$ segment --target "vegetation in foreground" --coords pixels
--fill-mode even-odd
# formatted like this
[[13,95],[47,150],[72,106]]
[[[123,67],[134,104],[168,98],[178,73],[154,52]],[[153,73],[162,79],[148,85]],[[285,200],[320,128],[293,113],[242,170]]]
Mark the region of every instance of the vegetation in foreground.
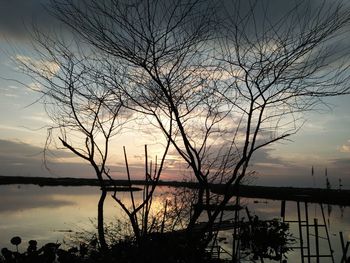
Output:
[[67,249],[62,249],[60,243],[48,243],[39,248],[36,240],[29,240],[27,250],[23,253],[18,252],[18,247],[21,243],[21,237],[15,237],[11,239],[11,243],[16,246],[16,250],[12,251],[7,248],[2,248],[1,253],[4,258],[0,258],[0,262],[5,263],[38,263],[42,262],[47,263],[59,262],[61,263],[106,262],[171,262],[223,262],[218,259],[210,259],[205,251],[205,247],[199,243],[189,245],[185,238],[185,235],[173,233],[165,234],[157,234],[155,233],[142,242],[142,245],[137,245],[133,239],[127,239],[120,240],[114,244],[106,251],[102,251],[96,238],[87,243],[80,243],[78,246]]
[[[217,243],[208,244],[205,238],[200,238],[196,236],[189,237],[185,231],[159,232],[153,232],[142,238],[142,240],[137,240],[132,236],[125,235],[115,238],[117,236],[115,232],[121,233],[124,229],[113,228],[108,230],[109,241],[110,245],[106,251],[101,246],[96,235],[89,235],[85,233],[71,237],[70,245],[65,244],[66,249],[62,248],[60,243],[48,243],[39,248],[37,240],[29,240],[27,249],[24,253],[20,253],[18,248],[22,243],[22,239],[17,236],[12,238],[11,242],[15,247],[14,251],[7,248],[2,248],[0,260],[1,263],[58,263],[71,263],[124,262],[132,263],[137,262],[146,263],[169,262],[196,263],[202,262],[206,263],[223,262],[228,261],[213,252],[217,247]],[[240,251],[241,257],[252,262],[264,262],[264,258],[278,262],[283,259],[286,263],[286,254],[291,250],[290,246],[295,241],[289,231],[289,225],[276,219],[270,220],[260,220],[256,215],[245,222],[242,220],[238,225],[240,230],[236,238],[241,241]]]

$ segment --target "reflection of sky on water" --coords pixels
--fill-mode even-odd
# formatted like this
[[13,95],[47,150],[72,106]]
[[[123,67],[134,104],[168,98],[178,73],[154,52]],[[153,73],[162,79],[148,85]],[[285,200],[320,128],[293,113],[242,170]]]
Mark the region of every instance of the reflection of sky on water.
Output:
[[[0,186],[0,248],[4,247],[13,248],[9,241],[15,234],[21,236],[23,240],[22,251],[26,248],[27,242],[31,239],[37,239],[40,246],[47,242],[61,242],[67,230],[79,231],[84,230],[92,230],[94,225],[90,222],[96,218],[97,210],[96,208],[99,196],[99,189],[95,187],[83,186],[85,187],[41,187],[29,185],[12,186]],[[343,231],[346,240],[350,240],[350,208],[344,208],[343,213],[339,207],[333,206],[329,219],[330,223],[329,230],[333,247],[336,253],[340,253],[340,246],[339,231]],[[248,206],[251,215],[258,215],[260,219],[266,219],[279,218],[281,205],[281,201],[246,199],[242,199],[242,204]],[[123,213],[116,205],[112,198],[107,198],[105,206],[105,213],[106,221],[113,221],[116,217],[120,218]],[[309,220],[313,223],[313,218],[317,217],[320,225],[322,222],[322,217],[319,205],[309,204]],[[297,219],[296,204],[292,202],[287,202],[286,209],[286,220],[293,220]],[[227,238],[226,244],[222,243],[223,247],[227,250],[231,250],[232,231],[227,231],[219,234]],[[290,262],[300,262],[298,254],[299,250],[289,256]],[[327,243],[322,240],[320,241],[321,251],[328,253],[328,248]],[[154,204],[156,209],[160,209],[162,205],[159,199],[155,197]],[[128,199],[130,193],[119,193],[118,196],[124,200]],[[225,219],[233,219],[234,213],[225,213]],[[291,224],[291,228],[294,233],[298,233],[297,224]],[[135,192],[135,199],[139,201],[143,192]],[[246,210],[242,210],[239,216],[247,218]],[[326,205],[324,209],[327,223],[328,221],[328,210]],[[167,191],[168,187],[162,187],[159,192]],[[320,228],[320,235],[324,236],[324,230]],[[314,237],[311,237],[311,244],[314,244]],[[304,214],[304,209],[302,205],[302,217]],[[130,207],[130,201],[125,204]]]
[[1,187],[0,198],[0,212],[3,213],[15,211],[20,211],[29,209],[50,207],[52,208],[64,206],[69,206],[74,204],[74,200],[65,200],[53,197],[51,189],[43,188],[38,191],[34,191],[33,187],[29,186],[15,186],[11,185],[13,186]]
[[41,187],[29,185],[21,185],[20,187],[14,186],[0,186],[0,247],[7,246],[11,246],[8,239],[15,235],[21,236],[25,245],[29,239],[37,239],[39,243],[49,241],[54,242],[62,239],[64,233],[56,230],[65,230],[77,227],[89,227],[89,218],[96,218],[96,206],[98,198],[98,188],[94,187]]
[[[10,185],[0,186],[0,248],[5,246],[10,248],[12,246],[9,241],[13,236],[18,235],[22,237],[23,241],[22,249],[24,250],[27,243],[30,239],[37,239],[40,246],[47,242],[61,242],[67,230],[80,231],[89,230],[93,230],[93,223],[97,216],[97,204],[99,197],[99,188],[87,186],[79,187],[42,187],[31,185],[22,185],[18,186]],[[107,198],[105,202],[105,216],[106,222],[112,222],[116,217],[120,218],[123,213],[112,198]],[[132,206],[127,192],[118,193],[118,197],[125,201],[127,207]],[[158,198],[154,198],[154,206],[156,210],[162,207]],[[134,193],[136,202],[142,197],[142,191]]]

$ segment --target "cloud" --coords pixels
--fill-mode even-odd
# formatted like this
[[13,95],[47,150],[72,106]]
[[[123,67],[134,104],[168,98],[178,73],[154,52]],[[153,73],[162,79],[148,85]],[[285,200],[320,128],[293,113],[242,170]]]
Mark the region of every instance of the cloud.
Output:
[[347,142],[339,147],[338,148],[339,151],[343,153],[350,153],[350,140],[347,141]]
[[41,153],[42,151],[43,150],[38,147],[34,146],[18,141],[14,141],[4,140],[0,139],[0,155],[5,156],[3,155],[10,156],[20,154],[23,156],[34,156]]
[[[0,175],[13,176],[26,176],[57,177],[73,177],[94,178],[96,177],[94,171],[90,165],[85,161],[84,162],[72,153],[66,150],[51,149],[49,154],[47,163],[45,167],[44,161],[43,148],[23,142],[0,139]],[[124,163],[114,163],[108,166],[113,177],[117,179],[126,179]],[[133,179],[140,179],[144,177],[144,169],[143,162],[140,163],[130,164],[130,167]]]
[[348,153],[350,152],[350,146],[348,145],[342,145],[339,150],[341,151],[339,152]]
[[33,131],[27,128],[23,127],[8,125],[4,125],[0,124],[0,130],[9,130],[22,132],[26,132],[26,133],[28,132],[35,133],[35,131]]
[[[32,26],[34,24],[41,30],[50,31],[64,28],[64,25],[54,17],[48,11],[51,7],[51,0],[12,0],[10,1],[1,1],[0,18],[0,32],[5,35],[22,39],[28,37]],[[307,11],[306,7],[309,6],[311,10],[315,10],[323,4],[327,10],[337,5],[336,4],[342,2],[337,0],[324,2],[316,0],[305,1],[271,0],[262,0],[257,2],[257,7],[254,13],[256,21],[256,25],[263,25],[262,20],[266,18],[266,9],[268,9],[269,21],[270,23],[284,17],[288,11],[292,9],[297,4],[301,4],[297,10],[300,18]],[[230,16],[234,13],[235,4],[237,1],[226,0],[218,2],[222,3],[219,15],[219,17]],[[240,1],[239,7],[241,12],[248,12],[252,6],[251,1]],[[201,1],[201,8],[208,6],[214,6],[212,0]],[[88,1],[80,1],[79,6],[83,8],[84,4],[88,3]],[[65,3],[65,1],[54,1],[52,2]],[[253,27],[254,25],[250,24],[249,26]],[[163,1],[159,1],[160,5]],[[284,26],[288,26],[286,22]]]
[[[15,141],[7,140],[0,139],[0,175],[21,176],[50,176],[50,172],[45,168],[44,161],[43,148],[19,141]],[[55,160],[59,160],[60,158],[64,158],[67,160],[74,160],[75,156],[71,153],[67,151],[61,150],[51,150],[51,153],[49,157],[50,164],[56,164]],[[75,168],[79,171],[79,165],[82,166],[84,165],[77,163]],[[65,176],[74,176],[74,175],[66,173]],[[59,165],[64,166],[64,163]],[[81,171],[85,171],[82,168]]]
[[[51,79],[53,77],[57,74],[60,69],[60,67],[57,63],[53,61],[43,60],[37,60],[27,56],[20,55],[16,55],[15,59],[19,64],[22,69],[26,70],[27,68],[30,70],[32,69],[39,74],[45,78]],[[29,87],[35,90],[41,89],[41,85],[39,84],[31,83]]]
[[[0,156],[19,156],[19,155],[23,158],[39,158],[42,153],[44,149],[40,147],[25,143],[20,141],[16,141],[6,140],[0,139]],[[57,150],[52,150],[53,154],[58,157],[67,158],[75,156],[70,152]]]
[[43,91],[43,86],[39,83],[32,82],[34,83],[30,83],[27,85],[30,90],[35,91]]
[[333,177],[343,178],[346,180],[350,181],[350,157],[346,158],[335,158],[330,161],[330,165],[328,168],[328,175],[335,176]]
[[1,96],[7,97],[16,98],[19,96],[18,93],[18,88],[14,86],[10,86],[6,87],[1,87],[0,92]]
[[17,95],[8,93],[4,93],[6,94],[2,94],[6,97],[10,97],[15,98],[19,96]]
[[[262,148],[256,152],[250,164],[249,170],[256,172],[253,177],[253,184],[261,185],[280,186],[317,187],[325,187],[324,169],[328,168],[328,174],[332,187],[338,187],[338,180],[341,179],[343,188],[350,188],[350,158],[337,158],[329,160],[326,167],[324,161],[319,160],[319,163],[313,163],[315,171],[314,177],[311,176],[311,166],[284,158],[273,156],[273,148]],[[33,176],[76,177],[95,178],[94,172],[88,163],[75,162],[73,153],[57,150],[53,151],[59,158],[63,158],[66,162],[60,162],[56,159],[52,158],[49,164],[50,171],[43,166],[42,148],[32,145],[16,141],[0,140],[0,175],[19,176]],[[162,175],[162,180],[182,180],[184,175],[189,173],[188,167],[175,154],[171,154],[167,159],[166,166]],[[125,164],[121,162],[109,166],[112,176],[117,179],[125,179]],[[133,179],[142,179],[144,175],[143,161],[139,163],[130,164],[130,169]]]

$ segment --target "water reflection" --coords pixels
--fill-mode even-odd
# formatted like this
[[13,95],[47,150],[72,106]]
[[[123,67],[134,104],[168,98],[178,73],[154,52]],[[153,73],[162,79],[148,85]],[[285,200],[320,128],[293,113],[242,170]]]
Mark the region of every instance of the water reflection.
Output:
[[52,208],[64,206],[69,206],[74,205],[74,200],[67,200],[59,199],[55,198],[51,192],[43,188],[42,191],[34,191],[33,187],[29,186],[9,186],[7,187],[1,187],[0,198],[0,212],[2,213],[19,211],[37,208],[46,208],[44,207]]
[[[79,187],[42,187],[31,185],[10,186],[2,185],[0,188],[0,248],[5,246],[10,247],[10,238],[16,235],[21,236],[25,243],[31,239],[39,240],[39,245],[49,242],[62,241],[65,235],[69,231],[92,231],[94,228],[93,222],[96,222],[97,212],[97,203],[99,199],[100,192],[98,187],[85,186]],[[105,202],[105,222],[108,223],[122,217],[124,213],[112,198],[107,198]],[[131,205],[129,198],[129,193],[124,192],[117,194],[124,202],[127,207]],[[162,207],[160,198],[156,197],[153,201],[154,209],[158,210]],[[142,197],[142,192],[135,192],[135,199],[137,203]],[[164,187],[160,192],[165,191],[167,187]]]
[[[29,185],[19,186],[0,186],[0,247],[11,247],[10,238],[16,235],[21,236],[25,245],[31,239],[37,239],[40,246],[47,242],[62,241],[68,231],[94,230],[91,221],[94,221],[97,215],[97,204],[100,193],[98,187],[41,187]],[[339,231],[343,231],[345,240],[350,240],[350,214],[348,208],[342,209],[333,205],[330,215],[327,213],[328,209],[325,205],[324,209],[330,237],[336,258],[336,262],[340,261],[340,246]],[[242,204],[248,207],[251,215],[258,215],[260,219],[265,220],[280,217],[281,201],[246,199],[242,199]],[[106,222],[114,221],[124,214],[112,199],[108,198],[105,204],[105,216]],[[232,251],[232,231],[223,231],[219,236],[223,238],[221,244],[225,250]],[[286,220],[297,220],[296,203],[287,201],[286,208]],[[315,218],[322,219],[320,206],[316,204],[309,204],[309,218],[311,222]],[[155,210],[161,209],[162,205],[159,194],[167,191],[168,187],[161,187],[154,200]],[[296,250],[289,255],[289,262],[300,262],[299,251]],[[223,220],[233,220],[234,212],[226,212]],[[329,252],[328,244],[322,241],[319,250]],[[291,232],[298,236],[298,224],[291,224]],[[129,200],[129,193],[120,193],[119,197],[124,200]],[[140,200],[143,192],[138,192],[134,194],[136,200]],[[241,210],[240,217],[248,217],[245,210]],[[131,205],[127,201],[126,206]],[[23,251],[24,247],[19,249]]]
[[0,247],[9,246],[9,238],[15,235],[19,235],[25,240],[35,239],[42,242],[61,240],[64,234],[55,230],[68,229],[77,226],[82,226],[88,223],[88,218],[95,218],[96,202],[99,191],[97,187],[78,187],[74,188],[58,187],[41,187],[29,185],[23,185],[19,187],[15,186],[0,186]]

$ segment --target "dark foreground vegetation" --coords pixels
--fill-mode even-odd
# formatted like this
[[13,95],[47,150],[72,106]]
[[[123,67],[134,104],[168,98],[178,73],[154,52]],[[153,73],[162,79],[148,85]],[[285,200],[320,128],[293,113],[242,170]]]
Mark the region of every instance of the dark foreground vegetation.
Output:
[[[28,246],[25,252],[20,253],[18,247],[25,247],[20,236],[15,236],[9,241],[16,249],[1,248],[0,263],[58,263],[87,263],[108,262],[149,263],[166,262],[173,263],[177,262],[188,263],[218,263],[231,262],[231,260],[220,258],[220,251],[216,243],[209,244],[204,240],[195,235],[190,236],[184,231],[173,231],[171,232],[155,232],[143,237],[143,239],[138,241],[134,238],[130,236],[124,236],[119,239],[115,239],[107,249],[103,249],[96,237],[88,238],[89,234],[85,233],[81,236],[71,236],[71,245],[56,243],[48,243],[39,248],[37,240],[28,240]],[[296,241],[289,231],[289,225],[277,219],[269,220],[260,220],[256,215],[247,221],[238,223],[240,230],[237,237],[242,243],[240,247],[241,258],[250,258],[264,262],[264,259],[269,259],[275,261],[279,261],[283,259],[287,260],[286,254],[291,250],[290,245]],[[231,254],[224,250],[229,256]]]
[[104,251],[99,247],[98,241],[94,239],[87,243],[81,243],[77,246],[66,249],[62,249],[60,243],[48,243],[39,248],[36,240],[30,240],[25,253],[18,253],[18,247],[21,243],[21,237],[15,237],[11,239],[11,243],[16,246],[15,252],[2,247],[0,261],[2,263],[51,263],[55,262],[66,263],[92,263],[103,262],[107,263],[112,262],[142,262],[146,263],[157,262],[209,262],[226,262],[223,260],[211,258],[202,243],[191,244],[186,240],[185,235],[176,233],[160,234],[154,233],[141,243],[143,245],[137,245],[131,238],[120,240],[112,245],[108,250]]

